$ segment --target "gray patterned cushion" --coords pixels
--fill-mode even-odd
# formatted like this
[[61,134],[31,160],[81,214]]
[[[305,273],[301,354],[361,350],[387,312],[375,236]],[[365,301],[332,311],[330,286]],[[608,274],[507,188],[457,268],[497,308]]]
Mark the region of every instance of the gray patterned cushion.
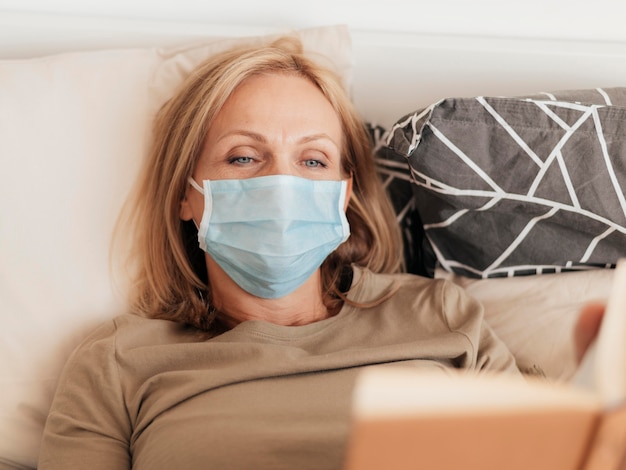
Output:
[[391,200],[403,236],[405,269],[409,272],[429,277],[434,276],[435,257],[425,237],[420,217],[415,205],[409,168],[406,159],[390,150],[385,144],[386,133],[382,127],[368,124],[368,129],[374,145],[374,156],[378,173]]
[[446,99],[426,109],[407,115],[392,127],[378,155],[379,160],[407,161],[413,192],[412,202],[423,224],[424,233],[439,263],[444,269],[471,277],[495,277],[614,266],[616,259],[626,254],[626,88],[601,89],[550,93],[518,98],[485,97]]

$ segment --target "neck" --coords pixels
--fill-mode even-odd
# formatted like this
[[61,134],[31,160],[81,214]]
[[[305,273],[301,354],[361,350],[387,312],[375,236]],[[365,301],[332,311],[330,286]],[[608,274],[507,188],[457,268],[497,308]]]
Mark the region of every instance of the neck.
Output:
[[243,290],[207,255],[207,267],[211,284],[211,292],[213,304],[222,315],[223,321],[230,327],[245,321],[254,320],[265,321],[279,325],[290,326],[304,325],[328,318],[330,314],[323,302],[320,271],[319,269],[301,286],[287,296],[275,299],[267,299],[254,296]]

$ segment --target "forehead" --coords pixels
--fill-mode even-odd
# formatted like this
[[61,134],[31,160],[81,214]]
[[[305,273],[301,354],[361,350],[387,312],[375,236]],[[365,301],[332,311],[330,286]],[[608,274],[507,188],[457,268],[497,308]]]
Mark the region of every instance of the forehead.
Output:
[[268,128],[273,125],[290,124],[294,127],[307,125],[321,128],[317,130],[332,131],[341,134],[341,122],[340,117],[330,102],[318,87],[308,78],[292,73],[272,73],[255,75],[247,78],[232,92],[217,115],[211,127],[229,125],[235,123],[240,126],[247,124],[265,124]]

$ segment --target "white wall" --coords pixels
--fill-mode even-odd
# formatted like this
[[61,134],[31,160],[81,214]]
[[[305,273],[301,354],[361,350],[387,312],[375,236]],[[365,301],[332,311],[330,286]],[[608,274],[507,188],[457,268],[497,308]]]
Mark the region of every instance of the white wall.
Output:
[[[387,127],[403,114],[449,96],[502,95],[521,95],[541,91],[626,85],[626,27],[622,26],[626,13],[626,0],[525,0],[523,8],[502,0],[337,0],[128,0],[0,0],[0,59],[35,56],[65,50],[77,50],[101,47],[166,45],[185,42],[204,35],[254,35],[285,28],[301,28],[336,23],[348,24],[352,33],[355,62],[353,98],[363,117]],[[6,12],[33,11],[66,15],[31,15],[24,21],[24,15]]]
[[424,33],[463,34],[490,36],[495,35],[570,39],[626,40],[626,28],[623,21],[626,16],[626,3],[622,0],[531,0],[517,1],[495,0],[285,0],[0,0],[0,9],[86,14],[151,19],[277,27],[304,27],[325,24],[344,23],[357,30],[387,30]]

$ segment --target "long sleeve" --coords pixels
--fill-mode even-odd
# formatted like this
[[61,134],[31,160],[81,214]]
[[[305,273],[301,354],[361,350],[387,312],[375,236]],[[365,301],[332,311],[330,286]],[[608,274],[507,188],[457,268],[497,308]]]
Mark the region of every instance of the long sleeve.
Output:
[[467,362],[464,367],[482,372],[486,371],[519,373],[514,357],[503,341],[498,338],[484,318],[484,310],[481,304],[459,287],[446,281],[442,290],[442,303],[445,317],[451,330],[464,334],[475,348],[473,356],[466,358]]
[[129,448],[130,425],[123,398],[115,352],[115,323],[112,321],[102,326],[86,339],[71,356],[63,371],[45,428],[40,455],[38,469],[43,470],[61,469],[65,470],[82,469],[125,470],[131,468]]

